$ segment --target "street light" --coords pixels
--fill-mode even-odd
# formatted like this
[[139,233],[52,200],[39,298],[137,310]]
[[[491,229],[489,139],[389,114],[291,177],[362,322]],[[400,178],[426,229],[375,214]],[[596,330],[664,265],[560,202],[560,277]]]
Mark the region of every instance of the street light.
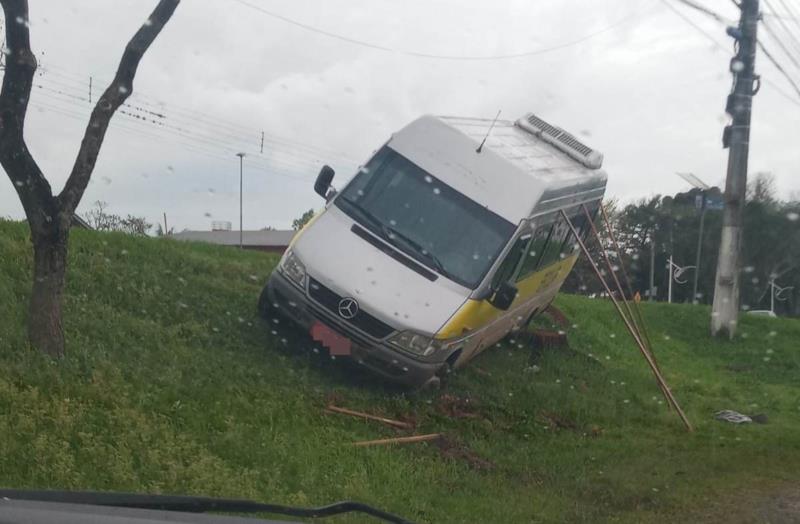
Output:
[[706,192],[711,188],[709,186],[692,173],[675,173],[695,188],[700,189],[702,199],[700,220],[696,255],[695,272],[693,286],[692,303],[697,303],[698,283],[700,272],[700,261],[701,257],[704,223],[706,208]]
[[239,240],[239,245],[240,249],[243,249],[243,214],[242,210],[243,194],[243,158],[246,156],[244,152],[240,152],[235,155],[238,156],[240,160],[240,217]]
[[668,303],[672,303],[672,293],[673,281],[679,284],[685,284],[687,280],[681,280],[680,278],[683,274],[685,272],[691,269],[696,269],[696,266],[688,266],[682,267],[675,263],[671,254],[668,261],[669,274],[668,297]]
[[770,310],[774,315],[774,303],[776,298],[780,301],[786,301],[789,297],[781,298],[781,294],[786,291],[794,289],[794,286],[781,287],[775,284],[774,278],[770,280],[771,296],[771,303]]

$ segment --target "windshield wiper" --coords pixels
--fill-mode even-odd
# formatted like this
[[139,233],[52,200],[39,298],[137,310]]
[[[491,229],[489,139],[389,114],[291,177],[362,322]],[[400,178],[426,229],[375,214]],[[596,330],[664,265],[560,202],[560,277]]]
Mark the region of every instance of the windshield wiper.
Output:
[[408,520],[362,503],[347,501],[339,502],[325,506],[313,508],[304,508],[271,504],[265,504],[247,500],[218,499],[205,497],[137,494],[98,492],[44,491],[0,489],[0,498],[45,502],[63,503],[169,511],[199,513],[213,512],[234,513],[268,513],[286,515],[301,518],[320,518],[353,512],[360,512],[394,524],[413,524]]
[[366,209],[355,202],[342,196],[338,198],[346,203],[349,209],[353,210],[372,225],[376,229],[379,236],[394,246],[398,247],[394,239],[398,238],[411,249],[415,253],[431,262],[435,269],[445,276],[453,280],[458,281],[444,266],[438,258],[413,239],[387,225],[378,217]]
[[420,244],[404,234],[388,226],[383,226],[390,238],[398,237],[399,238],[421,256],[426,258],[431,261],[437,270],[444,275],[452,278],[441,262],[434,254],[427,250]]

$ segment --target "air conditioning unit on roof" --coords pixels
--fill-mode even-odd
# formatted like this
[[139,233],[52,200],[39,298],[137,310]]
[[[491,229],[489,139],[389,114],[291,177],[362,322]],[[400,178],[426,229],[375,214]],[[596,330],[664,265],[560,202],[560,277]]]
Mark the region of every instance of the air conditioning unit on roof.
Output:
[[602,166],[603,158],[602,153],[594,150],[584,144],[572,135],[561,129],[546,122],[532,113],[529,113],[524,116],[515,122],[516,126],[536,136],[542,140],[553,146],[590,169],[598,169]]

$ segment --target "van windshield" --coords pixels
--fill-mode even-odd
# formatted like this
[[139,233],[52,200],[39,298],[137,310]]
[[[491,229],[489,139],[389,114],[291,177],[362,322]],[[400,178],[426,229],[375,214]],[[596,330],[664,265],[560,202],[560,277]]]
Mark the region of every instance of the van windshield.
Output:
[[355,220],[382,237],[400,250],[444,276],[473,290],[481,281],[515,229],[514,225],[448,186],[388,147],[384,147],[356,176],[335,200],[336,205]]

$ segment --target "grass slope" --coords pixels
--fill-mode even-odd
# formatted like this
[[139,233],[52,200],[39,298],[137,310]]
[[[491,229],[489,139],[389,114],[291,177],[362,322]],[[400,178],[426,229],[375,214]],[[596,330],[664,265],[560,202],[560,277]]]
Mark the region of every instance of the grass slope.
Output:
[[[738,338],[730,344],[707,338],[708,308],[645,304],[660,363],[677,396],[698,430],[686,435],[675,415],[667,410],[644,363],[608,303],[565,295],[557,303],[575,324],[567,332],[573,351],[545,352],[532,367],[530,348],[507,342],[485,353],[469,368],[455,375],[444,392],[413,396],[353,377],[350,370],[309,349],[305,339],[283,334],[281,325],[262,322],[255,314],[255,300],[276,259],[262,253],[82,231],[73,232],[66,309],[69,357],[54,363],[27,348],[24,332],[31,258],[26,227],[0,221],[0,486],[201,494],[307,506],[354,498],[422,522],[674,521],[689,515],[695,520],[728,521],[732,514],[702,510],[717,501],[737,503],[743,494],[797,481],[800,464],[799,321],[743,317]],[[445,432],[456,445],[444,452],[430,443],[387,448],[353,448],[352,441],[394,436],[390,428],[322,411],[330,396],[346,407],[416,420],[418,432]],[[712,413],[727,408],[770,416],[767,425],[735,426],[713,420]],[[471,401],[453,404],[453,396]]]

